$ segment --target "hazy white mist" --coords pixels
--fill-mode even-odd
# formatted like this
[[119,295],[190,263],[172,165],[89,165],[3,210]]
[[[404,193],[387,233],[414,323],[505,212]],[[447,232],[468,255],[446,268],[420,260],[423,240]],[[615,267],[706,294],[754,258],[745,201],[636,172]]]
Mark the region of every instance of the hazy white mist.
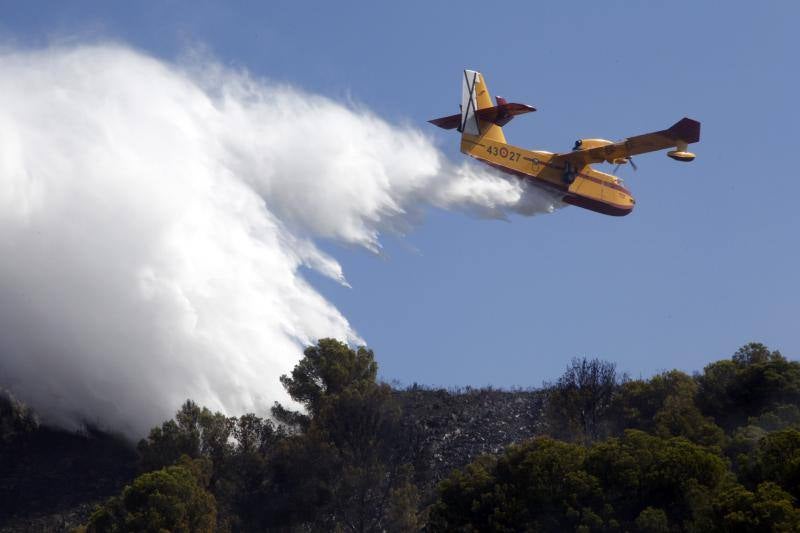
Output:
[[252,411],[264,414],[274,400],[286,400],[277,376],[290,370],[306,345],[326,336],[363,343],[344,316],[303,278],[300,266],[308,267],[347,285],[340,264],[314,244],[321,237],[378,251],[381,231],[405,232],[431,206],[498,218],[512,212],[528,215],[552,211],[558,202],[549,195],[471,164],[453,165],[421,131],[388,123],[367,110],[229,70],[210,60],[194,60],[187,64],[170,64],[117,44],[0,51],[0,382],[49,420],[71,429],[85,420],[137,436],[169,416],[187,398],[234,415]]

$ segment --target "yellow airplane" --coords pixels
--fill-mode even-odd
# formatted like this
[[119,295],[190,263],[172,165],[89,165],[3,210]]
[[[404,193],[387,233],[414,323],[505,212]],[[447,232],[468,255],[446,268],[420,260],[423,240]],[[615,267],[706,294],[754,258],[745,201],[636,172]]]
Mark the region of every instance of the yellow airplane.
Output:
[[687,162],[694,160],[695,154],[688,151],[688,144],[698,142],[700,137],[700,122],[685,117],[667,129],[636,136],[616,142],[600,139],[579,139],[571,152],[556,154],[547,151],[529,150],[511,145],[506,142],[502,127],[517,115],[535,111],[530,105],[509,102],[498,96],[494,107],[484,79],[478,71],[465,70],[462,88],[461,113],[428,121],[444,129],[457,129],[461,134],[461,151],[496,168],[558,193],[566,203],[608,215],[625,216],[633,210],[635,200],[619,178],[592,168],[589,164],[605,162],[618,165],[629,163],[636,169],[631,157],[638,154],[672,148],[666,155],[676,160]]

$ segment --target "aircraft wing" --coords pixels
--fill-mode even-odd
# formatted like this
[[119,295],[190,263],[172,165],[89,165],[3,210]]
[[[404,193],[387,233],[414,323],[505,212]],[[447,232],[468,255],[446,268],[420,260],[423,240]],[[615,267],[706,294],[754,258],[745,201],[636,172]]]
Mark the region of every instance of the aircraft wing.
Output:
[[611,162],[615,159],[626,158],[635,155],[664,149],[677,146],[678,142],[691,143],[698,142],[700,138],[700,122],[687,118],[683,118],[668,129],[631,137],[611,144],[583,150],[578,149],[568,153],[556,154],[551,161],[557,164],[561,162],[569,162],[577,168],[580,168],[587,164],[605,162]]

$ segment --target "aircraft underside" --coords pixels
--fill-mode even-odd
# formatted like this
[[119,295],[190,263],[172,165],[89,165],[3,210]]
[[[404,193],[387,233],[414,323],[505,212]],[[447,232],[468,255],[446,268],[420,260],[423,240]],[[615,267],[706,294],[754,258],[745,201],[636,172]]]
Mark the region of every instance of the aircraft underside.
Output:
[[495,163],[479,158],[475,158],[505,173],[512,175],[546,191],[552,193],[559,195],[561,200],[565,203],[610,216],[625,216],[631,213],[633,209],[633,205],[627,206],[619,205],[594,198],[580,195],[573,192],[569,192],[569,188],[566,184],[558,185],[544,179]]

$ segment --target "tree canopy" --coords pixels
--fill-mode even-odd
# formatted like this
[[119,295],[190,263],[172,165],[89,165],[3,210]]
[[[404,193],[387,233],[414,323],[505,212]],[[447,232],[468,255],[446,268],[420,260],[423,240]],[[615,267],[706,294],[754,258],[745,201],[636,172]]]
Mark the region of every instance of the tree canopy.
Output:
[[[712,363],[693,376],[678,370],[664,371],[645,379],[632,379],[618,373],[613,363],[591,358],[573,359],[560,379],[544,387],[539,436],[466,461],[431,490],[426,477],[433,460],[425,438],[428,429],[401,408],[397,391],[378,381],[373,351],[324,338],[304,351],[304,356],[281,381],[300,411],[276,403],[271,420],[248,414],[233,418],[186,401],[174,418],[153,429],[138,445],[141,475],[95,512],[86,528],[90,531],[418,531],[556,531],[737,532],[800,531],[800,364],[755,342],[744,346],[729,358]],[[7,421],[31,420],[15,403],[0,411]]]
[[191,460],[185,455],[178,464],[140,475],[116,497],[112,498],[94,512],[85,531],[89,533],[125,532],[158,533],[169,531],[177,533],[210,533],[215,531],[217,510],[214,496],[206,490],[212,465],[201,459]]

